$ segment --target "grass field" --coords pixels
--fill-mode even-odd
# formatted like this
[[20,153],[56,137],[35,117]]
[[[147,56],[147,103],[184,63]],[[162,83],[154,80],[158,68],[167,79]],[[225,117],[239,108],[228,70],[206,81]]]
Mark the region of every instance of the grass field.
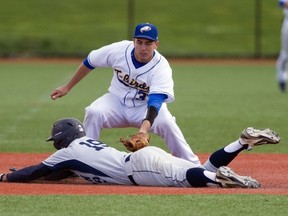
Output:
[[[203,153],[212,152],[216,148],[236,139],[244,127],[248,126],[263,127],[270,127],[278,131],[285,141],[288,137],[285,118],[288,104],[287,95],[279,92],[275,78],[274,63],[248,64],[240,62],[237,64],[221,64],[217,63],[201,64],[173,64],[176,100],[168,106],[174,115],[188,142],[192,145],[195,152]],[[54,101],[50,99],[49,94],[55,88],[65,83],[71,77],[80,61],[73,63],[69,62],[57,63],[32,63],[16,64],[2,62],[0,77],[1,107],[0,114],[1,122],[0,151],[15,152],[19,151],[30,152],[40,152],[53,151],[50,146],[44,145],[44,141],[50,132],[51,123],[59,118],[73,116],[82,120],[84,115],[84,108],[101,95],[107,91],[112,75],[112,71],[108,69],[99,69],[94,71],[77,86],[64,98]],[[134,132],[135,129],[120,130],[108,129],[103,131],[101,138],[111,144],[119,147],[118,137]],[[288,149],[283,145],[276,146],[266,146],[257,148],[256,152],[288,153]],[[162,141],[155,136],[152,139],[153,144],[165,147]]]
[[[279,92],[275,79],[275,69],[274,62],[247,63],[242,61],[234,63],[207,62],[188,64],[172,63],[174,74],[176,100],[169,105],[170,111],[177,117],[177,121],[185,136],[195,153],[209,153],[238,138],[242,129],[248,126],[263,127],[269,127],[277,131],[282,138],[282,142],[276,146],[264,146],[255,148],[251,151],[243,154],[264,153],[288,153],[287,143],[288,139],[286,117],[288,104],[287,95]],[[0,99],[1,103],[0,116],[0,152],[50,152],[54,151],[51,145],[46,145],[45,139],[49,136],[51,125],[56,119],[71,116],[83,119],[84,107],[88,105],[95,99],[107,91],[112,75],[111,70],[98,69],[93,72],[66,96],[59,100],[53,102],[49,96],[50,92],[67,81],[78,66],[78,62],[30,62],[18,63],[1,61],[0,66]],[[153,196],[118,196],[114,195],[84,196],[75,195],[59,196],[0,196],[0,209],[1,215],[101,215],[231,215],[245,215],[249,214],[258,215],[284,215],[288,200],[287,196],[265,195],[236,195],[187,195],[173,196],[169,195]],[[119,149],[125,150],[117,141],[119,137],[135,132],[135,129],[104,129],[101,135],[102,140]],[[162,140],[158,136],[152,135],[152,144],[167,149]],[[0,158],[0,163],[6,162]]]
[[[196,1],[182,0],[180,5],[176,0],[161,0],[157,1],[151,0],[142,1],[132,0],[101,0],[93,1],[89,0],[49,1],[30,0],[20,1],[8,1],[0,0],[0,19],[4,21],[0,23],[0,56],[82,56],[92,49],[120,40],[132,38],[132,33],[128,34],[128,30],[133,31],[134,27],[130,27],[129,23],[133,22],[133,25],[143,22],[155,23],[159,30],[159,38],[161,43],[159,50],[167,56],[223,56],[254,56],[256,51],[265,56],[278,55],[279,47],[282,12],[275,0],[244,0],[240,1],[220,0],[217,4],[213,4],[208,0]],[[128,17],[128,2],[134,2],[133,18]],[[260,23],[256,24],[256,17],[258,17]],[[255,5],[258,1],[260,6]]]
[[116,215],[123,216],[130,215],[141,216],[150,215],[161,216],[165,215],[170,216],[201,216],[206,215],[217,216],[242,215],[265,216],[276,215],[274,216],[286,215],[288,201],[287,197],[281,196],[253,195],[189,195],[177,196],[171,195],[143,196],[139,195],[121,196],[110,195],[92,196],[81,196],[76,196],[5,196],[7,197],[0,196],[1,206],[1,215],[17,216],[22,215],[37,216],[46,215],[61,215],[65,216],[76,215],[102,215],[109,216]]

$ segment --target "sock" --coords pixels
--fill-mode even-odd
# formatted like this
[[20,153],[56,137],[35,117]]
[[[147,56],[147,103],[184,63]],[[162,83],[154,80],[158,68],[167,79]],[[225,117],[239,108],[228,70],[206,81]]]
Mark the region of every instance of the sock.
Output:
[[187,180],[192,187],[198,187],[219,186],[219,183],[215,181],[216,177],[216,174],[205,170],[201,168],[192,168],[187,171],[186,176]]
[[226,166],[242,151],[248,147],[240,144],[238,140],[220,149],[219,150],[214,152],[205,163],[204,165],[205,169],[206,169],[212,172],[216,172],[219,167],[222,166]]

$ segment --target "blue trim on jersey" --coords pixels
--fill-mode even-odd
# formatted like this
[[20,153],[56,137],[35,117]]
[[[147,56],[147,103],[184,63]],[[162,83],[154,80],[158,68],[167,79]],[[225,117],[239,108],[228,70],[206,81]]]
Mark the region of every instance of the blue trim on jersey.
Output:
[[67,169],[72,170],[78,171],[84,173],[90,173],[97,176],[108,177],[112,178],[111,177],[104,173],[99,170],[96,169],[82,162],[75,159],[71,160],[70,160],[59,163],[55,165],[52,169],[59,170]]
[[[131,56],[133,64],[135,67],[137,69],[147,64],[148,63],[142,63],[136,60],[135,56],[134,55],[135,48],[133,48],[133,50],[131,52]],[[153,55],[154,57],[155,53],[154,51]]]
[[139,68],[145,65],[147,63],[142,63],[136,60],[136,59],[134,55],[135,48],[133,48],[133,50],[131,52],[131,56],[133,64],[135,67],[136,68],[138,69]]
[[88,60],[88,57],[83,60],[83,64],[88,68],[92,70],[96,68],[90,64]]
[[162,104],[164,101],[168,96],[165,94],[150,94],[149,96],[148,103],[148,107],[153,106],[157,109],[158,112],[160,108],[161,108]]
[[128,60],[128,55],[129,57],[128,52],[129,47],[133,44],[129,44],[126,49],[125,52],[125,58],[128,69],[128,73],[130,77],[131,71],[130,66]]
[[[133,65],[133,50],[135,49],[134,47],[130,54],[129,52],[128,54],[129,47],[133,45],[132,43],[128,45],[125,51],[125,58],[128,69],[127,73],[128,73],[130,77],[131,71],[131,70],[128,59],[131,58],[132,60]],[[137,75],[135,79],[137,80],[138,78],[139,77],[145,74],[150,72],[150,71],[157,66],[162,59],[161,55],[160,54],[159,60],[148,70],[138,75]],[[131,99],[131,103],[132,102],[134,107],[136,106],[134,101],[135,99],[138,94],[136,91],[133,99]],[[126,105],[126,100],[127,96],[132,92],[126,92],[128,93],[124,96],[123,101],[124,105]],[[119,80],[119,81],[125,85],[124,83]],[[156,52],[154,50],[154,56]],[[134,87],[128,86],[132,88]],[[134,66],[136,67],[135,64]],[[148,91],[147,93],[149,93]]]

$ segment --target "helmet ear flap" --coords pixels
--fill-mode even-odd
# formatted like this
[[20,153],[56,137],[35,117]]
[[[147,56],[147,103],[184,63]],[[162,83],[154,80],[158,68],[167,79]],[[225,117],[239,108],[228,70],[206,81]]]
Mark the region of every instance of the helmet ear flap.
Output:
[[62,136],[57,139],[57,138],[55,139],[53,144],[56,149],[59,150],[63,148],[67,148],[71,142],[80,137],[76,136],[78,135],[73,136],[73,134],[71,136],[71,133],[73,133],[73,131],[72,129],[67,130],[69,131],[64,132]]
[[53,146],[58,150],[62,149],[61,148],[61,146],[58,141],[57,143],[55,142],[54,141]]

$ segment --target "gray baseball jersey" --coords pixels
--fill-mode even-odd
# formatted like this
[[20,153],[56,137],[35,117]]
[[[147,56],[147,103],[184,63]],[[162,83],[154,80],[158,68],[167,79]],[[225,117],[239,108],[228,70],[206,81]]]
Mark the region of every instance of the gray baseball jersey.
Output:
[[[105,144],[87,137],[83,137],[73,141],[68,148],[64,148],[56,152],[42,162],[45,165],[50,167],[56,171],[60,169],[67,169],[71,170],[80,177],[88,181],[99,184],[112,184],[131,185],[135,183],[140,185],[159,186],[192,187],[186,180],[186,173],[189,168],[199,167],[188,161],[174,157],[161,149],[156,147],[146,147],[134,153],[128,153],[120,151]],[[131,182],[131,176],[133,180]]]

